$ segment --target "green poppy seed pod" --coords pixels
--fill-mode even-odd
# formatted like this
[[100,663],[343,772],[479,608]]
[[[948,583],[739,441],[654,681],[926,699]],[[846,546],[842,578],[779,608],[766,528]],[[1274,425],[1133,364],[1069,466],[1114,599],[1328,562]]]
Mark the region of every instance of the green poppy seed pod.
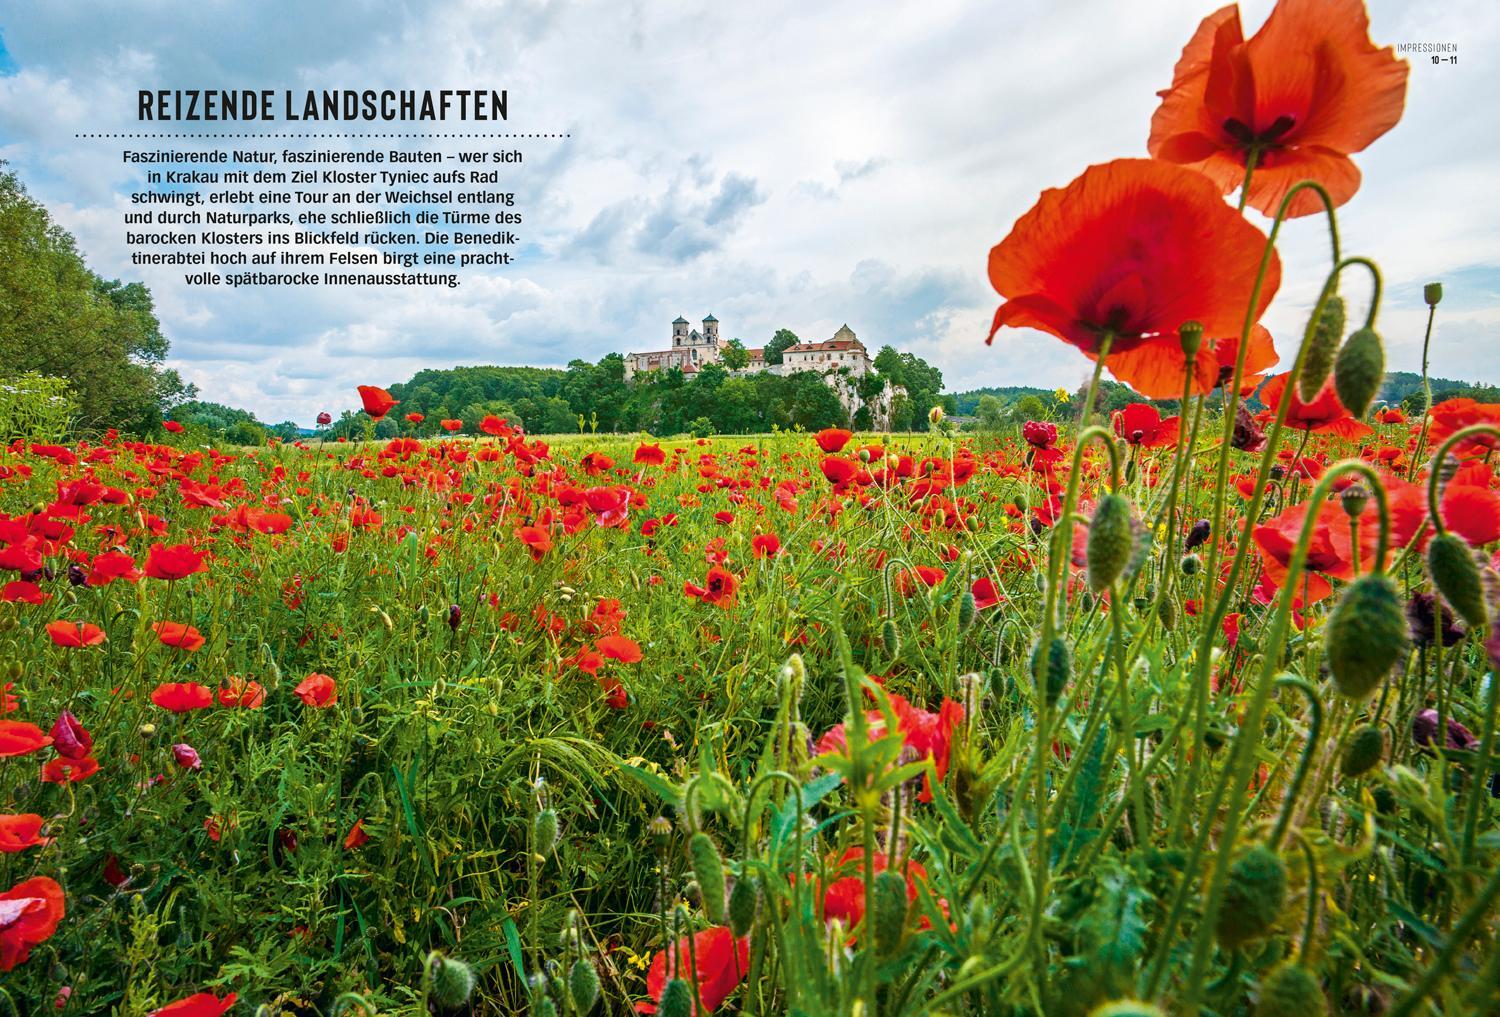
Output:
[[1371,695],[1406,650],[1408,638],[1408,626],[1403,604],[1394,583],[1382,574],[1366,574],[1351,582],[1330,615],[1325,628],[1325,649],[1334,687],[1339,694],[1354,699],[1362,699]]
[[800,686],[805,679],[806,673],[805,663],[799,653],[793,653],[782,666],[781,677],[784,682],[790,682]]
[[1366,327],[1353,332],[1338,353],[1334,369],[1335,390],[1340,402],[1355,418],[1362,418],[1368,411],[1378,394],[1385,377],[1385,356],[1381,339],[1373,329]]
[[1424,300],[1430,307],[1434,307],[1441,301],[1443,294],[1442,282],[1433,282],[1424,285]]
[[1278,855],[1268,847],[1257,844],[1245,851],[1230,867],[1222,901],[1215,924],[1215,933],[1219,942],[1226,950],[1233,949],[1265,935],[1273,925],[1285,902],[1287,891],[1287,872],[1284,864]]
[[1333,295],[1325,301],[1321,314],[1313,324],[1306,339],[1302,365],[1298,377],[1298,394],[1304,402],[1314,401],[1333,368],[1343,335],[1345,320],[1345,307],[1341,296]]
[[1193,576],[1199,573],[1202,567],[1202,561],[1200,556],[1195,553],[1190,553],[1183,556],[1179,563],[1180,572],[1185,576]]
[[1036,689],[1043,695],[1048,706],[1055,705],[1070,680],[1071,668],[1071,656],[1068,646],[1060,636],[1054,636],[1043,660],[1044,655],[1040,641],[1032,650],[1030,665]]
[[1175,601],[1170,595],[1162,599],[1158,607],[1158,618],[1164,630],[1168,632],[1174,631],[1178,620],[1177,606]]
[[883,649],[886,654],[893,657],[899,653],[901,646],[899,631],[893,619],[887,619],[882,623],[881,634],[881,640]]
[[588,1013],[596,1003],[600,994],[600,980],[596,969],[589,959],[580,956],[569,971],[568,984],[569,997],[576,1012],[581,1015]]
[[1196,321],[1189,321],[1179,327],[1179,339],[1185,360],[1190,361],[1195,359],[1201,347],[1204,330],[1203,325]]
[[1350,777],[1359,777],[1375,768],[1382,761],[1385,746],[1383,729],[1377,725],[1369,724],[1360,727],[1353,732],[1341,758],[1340,767],[1344,775]]
[[723,925],[725,920],[726,887],[723,862],[718,850],[711,837],[700,830],[689,839],[689,855],[693,871],[700,888],[704,913],[713,925]]
[[1322,1017],[1328,1013],[1327,1002],[1318,979],[1306,967],[1289,960],[1273,968],[1259,984],[1253,1017]]
[[541,1001],[537,1009],[538,1017],[558,1017],[558,1013],[556,1005],[552,998],[548,997],[544,997]]
[[559,825],[557,813],[549,808],[538,810],[533,818],[532,829],[533,852],[539,857],[544,859],[552,854],[559,836]]
[[873,930],[877,956],[887,958],[893,955],[899,947],[904,934],[909,904],[906,880],[898,871],[886,870],[875,875],[873,881]]
[[1130,560],[1133,544],[1130,503],[1123,495],[1108,493],[1099,498],[1088,531],[1086,547],[1086,558],[1089,587],[1097,593],[1109,588],[1123,573]]
[[435,952],[428,962],[431,966],[430,999],[439,1009],[447,1010],[460,1008],[466,1004],[475,987],[475,976],[468,964]]
[[729,926],[735,937],[747,935],[757,919],[760,903],[760,892],[758,879],[754,876],[746,874],[737,880],[730,894],[728,908]]
[[1427,565],[1433,584],[1446,603],[1470,625],[1476,627],[1483,626],[1487,620],[1486,602],[1483,585],[1473,552],[1462,538],[1452,533],[1443,533],[1432,538],[1427,548]]
[[666,983],[659,1001],[657,1012],[659,1017],[690,1017],[693,1011],[693,1004],[690,987],[686,981],[680,978],[673,978]]
[[1368,503],[1371,496],[1370,490],[1363,485],[1355,482],[1340,493],[1340,503],[1343,510],[1350,519],[1357,519]]
[[663,847],[672,834],[672,822],[664,816],[658,815],[648,823],[648,833],[659,848]]
[[960,599],[958,618],[958,623],[961,630],[967,630],[974,622],[977,612],[976,602],[972,591],[965,590]]
[[1166,1017],[1165,1011],[1153,1004],[1135,999],[1125,999],[1104,1003],[1089,1011],[1088,1017]]

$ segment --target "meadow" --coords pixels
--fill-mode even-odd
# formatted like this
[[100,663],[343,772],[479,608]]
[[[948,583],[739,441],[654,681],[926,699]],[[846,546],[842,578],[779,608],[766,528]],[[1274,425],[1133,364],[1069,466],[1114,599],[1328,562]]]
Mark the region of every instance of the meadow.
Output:
[[[8,385],[0,491],[0,1011],[132,1015],[615,1014],[982,1015],[1411,1015],[1500,1013],[1497,714],[1500,405],[1459,398],[1385,406],[1380,267],[1342,248],[1337,215],[1361,179],[1351,159],[1401,119],[1408,65],[1371,43],[1361,3],[1283,0],[1248,40],[1233,6],[1209,16],[1189,41],[1150,129],[1149,157],[1100,163],[1040,197],[990,253],[988,275],[1001,299],[990,340],[1032,327],[1076,349],[1093,370],[1080,407],[963,433],[935,407],[921,433],[855,433],[839,427],[738,436],[532,435],[501,417],[443,420],[436,438],[384,388],[358,385],[365,436],[215,448],[176,421],[143,436],[77,432]],[[1328,271],[1299,336],[1271,336],[1259,319],[1283,283],[1276,237],[1292,221],[1328,234]],[[1094,410],[1105,372],[1142,396],[1108,415]],[[1430,283],[1424,357],[1441,338],[1442,285]]]

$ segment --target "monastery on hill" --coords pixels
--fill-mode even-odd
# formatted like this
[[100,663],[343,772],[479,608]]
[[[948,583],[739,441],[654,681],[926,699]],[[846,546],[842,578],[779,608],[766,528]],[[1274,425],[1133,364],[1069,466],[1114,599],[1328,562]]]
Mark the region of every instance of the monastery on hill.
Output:
[[[781,364],[766,364],[763,348],[746,349],[750,359],[742,373],[768,373],[783,375],[804,371],[827,372],[847,368],[850,375],[857,377],[874,370],[867,349],[846,323],[829,339],[822,342],[800,343],[784,350]],[[711,314],[702,320],[702,331],[690,328],[690,322],[679,316],[672,324],[672,344],[670,349],[650,352],[628,353],[625,357],[625,379],[630,380],[636,373],[677,367],[690,376],[705,364],[720,361],[721,342],[718,319]]]
[[[821,342],[799,343],[784,350],[781,364],[767,364],[763,348],[747,348],[748,364],[735,374],[768,373],[782,376],[803,372],[816,372],[835,391],[851,419],[862,405],[866,405],[877,428],[889,420],[894,398],[905,390],[887,383],[878,395],[864,404],[855,385],[858,379],[872,372],[874,368],[866,347],[846,323],[831,338]],[[688,321],[680,315],[672,324],[672,345],[668,350],[626,353],[624,376],[627,381],[639,373],[678,367],[690,378],[706,364],[721,362],[721,340],[718,319],[709,313],[702,321],[702,330],[691,329]]]

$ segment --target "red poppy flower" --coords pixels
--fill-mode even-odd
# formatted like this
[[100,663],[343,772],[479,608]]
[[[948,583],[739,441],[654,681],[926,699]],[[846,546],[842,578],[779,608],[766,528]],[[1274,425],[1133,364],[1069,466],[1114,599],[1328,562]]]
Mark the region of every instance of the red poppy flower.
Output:
[[188,544],[168,546],[159,543],[150,546],[144,571],[148,577],[171,581],[178,580],[205,570],[205,556]]
[[147,1017],[221,1017],[233,1007],[237,999],[237,994],[232,992],[221,999],[210,992],[201,992],[168,1004],[150,1012]]
[[357,387],[361,398],[364,411],[373,419],[377,421],[384,418],[399,402],[385,389],[373,386],[361,385]]
[[825,478],[831,483],[837,486],[845,485],[857,475],[859,468],[859,464],[846,458],[834,456],[826,456],[821,461],[820,468]]
[[999,593],[991,577],[987,576],[982,576],[971,585],[971,592],[974,598],[976,609],[982,611],[1004,602],[1005,598]]
[[[830,881],[823,894],[823,917],[825,922],[842,921],[846,929],[852,930],[860,924],[865,914],[864,885],[864,853],[861,848],[855,847],[847,850],[834,864],[834,871],[845,871],[852,866],[854,873]],[[906,880],[908,905],[914,905],[919,897],[918,885],[927,883],[928,876],[924,866],[908,859],[904,862],[902,874]],[[873,870],[877,873],[885,871],[889,867],[885,852],[877,852],[874,856]]]
[[[1453,398],[1432,406],[1430,417],[1429,441],[1435,449],[1460,430],[1479,424],[1487,424],[1500,428],[1500,403],[1481,403],[1469,398]],[[1496,448],[1496,440],[1488,435],[1483,434],[1462,440],[1453,450],[1460,455],[1468,455]]]
[[737,576],[723,567],[715,565],[709,568],[704,586],[700,587],[690,582],[684,583],[684,594],[710,604],[726,609],[734,604],[739,581]]
[[1112,419],[1113,431],[1131,445],[1150,448],[1174,445],[1177,439],[1180,419],[1176,416],[1163,419],[1156,408],[1144,403],[1132,403],[1114,414]]
[[[1298,392],[1293,390],[1285,425],[1300,430],[1331,433],[1347,439],[1354,439],[1373,433],[1371,427],[1352,416],[1339,400],[1334,388],[1334,379],[1330,377],[1312,402],[1303,402]],[[1290,372],[1271,376],[1261,390],[1260,399],[1268,408],[1268,412],[1273,414],[1280,403]]]
[[444,419],[439,423],[444,429],[450,432],[457,432],[463,429],[463,421],[460,419]]
[[643,656],[640,646],[633,640],[620,635],[607,635],[596,641],[595,648],[602,656],[627,664],[639,662]]
[[[1361,174],[1348,155],[1362,150],[1393,127],[1402,115],[1409,67],[1388,48],[1378,49],[1370,42],[1363,0],[1280,0],[1255,36],[1244,41],[1238,6],[1230,5],[1205,18],[1184,50],[1152,121],[1148,149],[1153,157],[1193,167],[1207,175],[1225,194],[1241,186],[1251,153],[1256,158],[1248,204],[1272,216],[1291,187],[1308,178],[1326,187],[1336,206],[1345,203],[1358,189]],[[1288,215],[1307,215],[1323,209],[1316,195],[1303,191],[1292,202]]]
[[513,432],[505,419],[492,415],[487,415],[481,420],[480,429],[483,433],[495,436],[508,436]]
[[59,620],[46,624],[45,629],[54,644],[62,647],[77,648],[99,645],[105,641],[105,633],[97,626],[86,623],[79,623],[63,620]]
[[[1198,321],[1208,336],[1236,335],[1242,327],[1266,237],[1231,209],[1211,182],[1201,174],[1161,162],[1125,159],[1091,167],[1065,188],[1047,190],[990,254],[989,276],[996,290],[1007,299],[996,312],[989,339],[1003,326],[1030,327],[1049,332],[1094,358],[1106,331],[1114,335],[1108,365],[1113,371],[1114,353],[1126,353],[1162,336],[1172,336],[1187,321]],[[1273,255],[1255,311],[1256,318],[1272,300],[1280,281],[1280,260]]]
[[20,756],[32,753],[52,744],[52,738],[35,725],[23,721],[0,720],[0,758]]
[[65,915],[65,901],[62,889],[52,878],[39,876],[20,882],[0,895],[0,971],[9,971],[29,958],[31,949],[50,938]]
[[164,429],[171,433],[180,433],[185,429],[181,423],[174,420],[168,420],[163,423]]
[[831,454],[837,453],[843,449],[853,436],[851,431],[839,428],[824,428],[814,435],[817,444],[824,453]]
[[774,534],[756,534],[751,541],[752,551],[757,558],[770,558],[775,557],[781,552],[781,543],[778,536]]
[[321,709],[334,705],[337,700],[337,689],[335,681],[328,675],[315,672],[310,674],[299,683],[294,690],[294,694],[308,706]]
[[325,426],[331,423],[333,419],[331,413],[325,411],[317,413],[316,422],[318,426]]
[[649,465],[662,465],[665,461],[665,453],[659,444],[650,444],[642,443],[635,449],[632,460],[634,464]]
[[69,710],[62,710],[49,733],[53,741],[53,746],[59,755],[72,759],[82,758],[90,753],[93,743],[91,735]]
[[343,845],[346,850],[355,850],[369,842],[370,838],[363,828],[363,822],[362,818],[355,822],[343,841]]
[[162,645],[181,649],[190,653],[195,652],[205,644],[206,640],[195,627],[183,623],[165,621],[153,623],[152,628]]
[[139,580],[143,574],[135,567],[135,559],[129,555],[118,551],[110,551],[96,555],[92,561],[86,583],[91,586],[104,586],[119,579],[134,583]]
[[210,707],[213,703],[213,693],[209,688],[194,682],[165,682],[158,685],[151,694],[150,698],[155,705],[174,713],[182,713]]
[[27,603],[35,606],[44,603],[52,598],[51,594],[43,592],[36,583],[23,580],[16,580],[6,584],[0,594],[0,600],[11,603]]
[[263,706],[265,694],[263,686],[257,681],[244,679],[237,677],[230,677],[227,684],[218,691],[218,699],[221,705],[228,707],[236,707],[254,709]]
[[515,535],[527,548],[534,561],[540,562],[548,551],[552,549],[552,542],[548,533],[544,528],[536,526],[522,526],[515,531]]
[[[1156,399],[1180,399],[1184,391],[1187,371],[1187,359],[1178,332],[1153,337],[1132,350],[1110,353],[1109,362],[1111,373],[1146,397]],[[1233,378],[1239,347],[1237,325],[1234,336],[1216,339],[1204,338],[1193,362],[1193,376],[1190,394],[1206,394],[1228,383]],[[1257,323],[1252,329],[1242,375],[1241,395],[1248,395],[1260,382],[1262,374],[1279,361],[1270,332]]]
[[410,423],[414,424],[420,424],[425,420],[425,416],[423,414],[416,412],[412,412],[405,415],[405,419]]
[[0,853],[16,853],[31,847],[42,847],[51,843],[52,839],[39,836],[44,823],[43,817],[36,814],[26,813],[22,814],[0,814]]
[[749,942],[746,936],[736,939],[727,927],[713,927],[694,934],[691,938],[682,937],[671,948],[656,953],[647,975],[647,988],[651,1000],[636,1002],[636,1011],[654,1015],[669,977],[682,978],[692,987],[696,981],[699,997],[693,1009],[694,1014],[713,1013],[733,992],[748,973]]
[[100,769],[97,759],[91,756],[86,756],[78,759],[72,759],[61,757],[50,760],[42,768],[41,778],[43,782],[61,784],[81,781],[93,775]]

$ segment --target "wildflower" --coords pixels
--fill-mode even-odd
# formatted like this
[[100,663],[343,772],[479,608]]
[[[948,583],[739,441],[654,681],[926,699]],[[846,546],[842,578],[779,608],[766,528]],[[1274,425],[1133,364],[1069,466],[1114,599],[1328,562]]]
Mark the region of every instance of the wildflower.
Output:
[[174,713],[182,713],[211,707],[213,703],[213,693],[209,688],[194,682],[165,682],[158,685],[151,694],[151,701],[157,706]]
[[205,556],[188,544],[168,546],[159,543],[152,545],[149,551],[144,571],[148,577],[170,581],[178,580],[205,570]]
[[814,439],[818,446],[824,453],[833,454],[840,452],[853,437],[852,432],[841,428],[825,428],[816,433]]
[[651,1000],[635,1003],[638,1013],[655,1014],[669,978],[683,978],[690,986],[696,982],[699,995],[692,1012],[696,1014],[712,1013],[729,997],[748,973],[749,941],[746,937],[736,938],[727,927],[716,926],[697,933],[680,939],[668,949],[656,953],[647,974],[647,988]]
[[152,628],[162,645],[181,649],[190,653],[195,652],[205,644],[206,640],[195,627],[182,623],[164,621],[153,623]]
[[639,662],[642,658],[642,652],[640,647],[635,641],[620,635],[607,635],[596,641],[595,648],[604,657],[628,664]]
[[377,421],[383,419],[399,402],[385,389],[373,386],[361,385],[356,387],[361,398],[364,410],[370,418]]
[[328,675],[315,672],[310,674],[299,683],[294,690],[294,694],[308,706],[321,709],[334,705],[337,700],[337,689],[335,681]]
[[51,877],[37,876],[17,884],[0,895],[0,971],[9,971],[29,958],[31,949],[50,938],[65,915],[65,903],[62,888]]
[[88,755],[94,742],[90,734],[70,711],[62,710],[49,733],[55,750],[59,755],[72,759],[78,759]]
[[171,750],[175,761],[179,767],[195,771],[200,770],[202,766],[199,754],[190,744],[184,743],[172,744]]
[[100,768],[97,759],[91,756],[86,756],[78,759],[72,759],[61,757],[50,760],[42,768],[41,778],[43,782],[60,784],[82,781],[97,772]]
[[27,722],[7,720],[0,720],[0,758],[21,756],[37,751],[52,744],[52,738],[35,725]]
[[221,999],[210,992],[201,992],[167,1004],[148,1013],[147,1017],[221,1017],[233,1007],[237,999],[237,994],[232,992]]
[[[1243,184],[1248,163],[1254,161],[1247,203],[1268,215],[1274,214],[1291,186],[1304,179],[1316,180],[1328,190],[1336,206],[1347,202],[1359,188],[1360,172],[1348,156],[1362,150],[1400,121],[1409,67],[1389,47],[1378,49],[1369,40],[1367,15],[1362,0],[1280,0],[1258,32],[1246,42],[1236,4],[1207,16],[1185,48],[1152,121],[1148,148],[1153,157],[1201,170],[1226,194]],[[1297,217],[1323,210],[1316,195],[1301,191],[1287,211]]]
[[51,843],[52,839],[39,836],[44,823],[43,817],[36,814],[0,814],[0,853],[16,853],[31,847],[42,847]]
[[55,645],[70,648],[80,648],[102,644],[106,638],[102,629],[92,624],[59,620],[46,624],[45,630]]

